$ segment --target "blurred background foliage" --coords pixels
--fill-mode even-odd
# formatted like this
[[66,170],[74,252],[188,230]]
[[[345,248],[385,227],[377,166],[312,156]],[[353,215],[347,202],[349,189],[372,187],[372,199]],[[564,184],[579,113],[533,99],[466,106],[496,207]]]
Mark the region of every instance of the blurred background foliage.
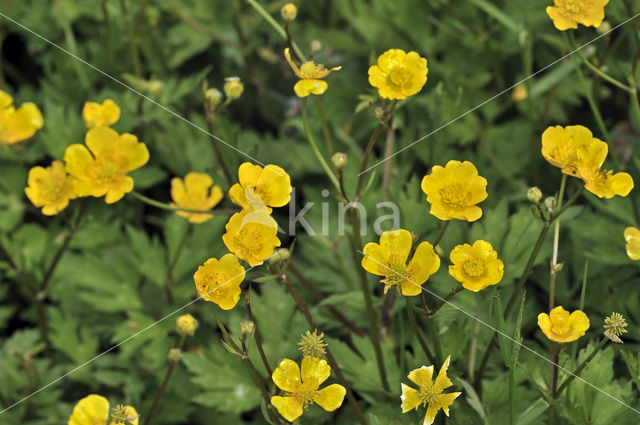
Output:
[[[404,303],[394,295],[374,297],[378,306],[389,313],[382,323],[383,349],[393,391],[391,402],[383,396],[370,341],[350,333],[325,306],[332,303],[359,328],[368,328],[348,240],[338,234],[337,199],[321,191],[331,188],[304,138],[299,101],[292,91],[295,78],[281,55],[286,43],[246,1],[156,0],[0,0],[1,13],[25,26],[1,18],[0,84],[19,104],[32,100],[42,109],[46,126],[29,141],[0,151],[0,241],[6,252],[0,258],[0,406],[7,407],[69,371],[69,376],[0,415],[0,424],[64,424],[76,401],[90,393],[102,394],[114,404],[127,402],[146,414],[168,365],[166,355],[177,339],[174,314],[133,338],[128,338],[194,299],[193,271],[207,259],[227,253],[221,240],[226,216],[197,225],[128,197],[109,207],[100,199],[76,200],[58,216],[44,217],[23,195],[28,169],[61,158],[67,145],[82,142],[86,130],[81,118],[82,103],[113,98],[124,112],[114,129],[135,134],[150,147],[150,163],[134,173],[136,189],[153,198],[169,202],[169,179],[193,171],[209,172],[223,189],[228,190],[205,129],[201,84],[206,75],[210,86],[221,88],[225,77],[240,76],[246,90],[215,123],[215,135],[261,162],[281,165],[292,177],[297,212],[308,202],[316,202],[305,218],[321,233],[322,203],[329,205],[329,235],[309,236],[299,226],[291,262],[327,298],[319,303],[294,274],[290,279],[306,299],[372,424],[417,424],[424,412],[400,415],[400,384],[410,369],[429,364],[407,325]],[[540,156],[540,134],[549,125],[583,124],[608,142],[618,170],[626,170],[639,182],[638,131],[628,94],[598,79],[572,55],[524,82],[529,96],[516,102],[511,86],[569,53],[567,42],[543,11],[547,3],[526,1],[446,0],[327,0],[297,2],[300,14],[291,27],[293,37],[308,55],[313,40],[321,43],[314,60],[344,69],[331,75],[323,101],[336,151],[347,152],[346,186],[354,187],[365,143],[376,124],[368,106],[377,96],[367,81],[367,67],[389,47],[416,51],[428,59],[428,81],[421,93],[403,104],[396,118],[395,150],[447,125],[424,140],[392,158],[388,194],[381,192],[382,165],[367,175],[368,240],[378,240],[371,230],[375,218],[390,212],[375,205],[384,199],[400,206],[400,226],[413,231],[423,240],[434,240],[439,222],[431,215],[418,183],[432,166],[452,159],[471,160],[489,183],[483,218],[474,224],[453,222],[440,245],[445,256],[456,245],[482,238],[491,242],[506,265],[502,283],[477,294],[462,292],[453,301],[460,307],[496,327],[493,298],[510,294],[525,265],[541,225],[531,214],[526,187],[538,185],[547,197],[558,192],[561,175]],[[603,319],[613,311],[623,313],[631,325],[624,344],[608,348],[591,362],[583,378],[632,406],[638,397],[637,328],[639,322],[638,267],[626,257],[622,229],[639,223],[637,189],[629,196],[605,201],[587,193],[562,218],[559,259],[565,264],[558,276],[556,304],[577,310],[585,263],[589,259],[585,311],[591,320],[591,331],[577,342],[579,360],[600,339]],[[195,337],[190,338],[152,422],[158,424],[265,424],[258,391],[241,361],[221,346],[211,304],[200,301],[183,308],[201,322]],[[450,424],[508,424],[508,372],[498,350],[494,350],[480,383],[472,381],[493,331],[447,305],[437,317],[443,352],[454,356],[450,374],[461,396],[452,407]],[[251,271],[251,305],[272,366],[282,357],[298,358],[296,343],[308,326],[283,287],[262,267]],[[563,420],[573,424],[637,424],[637,414],[576,380],[560,403]],[[541,393],[547,386],[549,363],[522,349],[515,375],[514,405],[518,424],[540,423],[548,406]],[[552,235],[548,236],[527,284],[521,331],[525,345],[546,356],[548,342],[536,325],[537,314],[546,310]],[[637,61],[639,20],[634,20],[586,47],[583,52],[624,82]],[[351,424],[356,419],[347,403],[333,415],[312,406],[301,422]],[[606,19],[614,26],[639,12],[637,2],[622,0],[606,5]],[[430,291],[444,296],[455,285],[444,264],[427,284]],[[234,334],[247,315],[242,301],[222,318]],[[70,242],[43,291],[37,288],[66,240]],[[235,169],[247,158],[222,145],[224,158]],[[579,45],[600,35],[594,28],[579,28]],[[596,102],[609,135],[602,134],[588,100]],[[318,141],[323,138],[314,103],[310,121]],[[260,3],[278,20],[282,1]],[[283,229],[288,229],[287,206],[274,214]],[[124,343],[79,370],[73,369],[118,343]],[[577,364],[568,349],[560,360],[570,370]],[[513,336],[517,322],[513,314],[503,330]],[[370,275],[371,290],[380,296],[382,286]],[[378,159],[384,154],[383,136],[374,151]],[[86,210],[76,229],[73,223],[81,207]],[[567,191],[573,193],[579,182],[569,179]],[[117,83],[116,78],[138,91],[139,95]],[[281,234],[285,247],[294,239]]]

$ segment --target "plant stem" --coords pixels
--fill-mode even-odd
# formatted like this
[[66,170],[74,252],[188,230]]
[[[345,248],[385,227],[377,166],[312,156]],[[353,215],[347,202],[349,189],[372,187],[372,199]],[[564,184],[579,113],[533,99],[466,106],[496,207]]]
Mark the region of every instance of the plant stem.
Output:
[[[339,382],[346,390],[346,396],[356,415],[361,425],[367,425],[367,422],[340,368],[331,351],[329,346],[325,347],[328,361],[334,371]],[[308,308],[288,279],[285,272],[278,278],[283,282],[305,317],[310,327],[319,331],[319,327],[313,318]]]
[[381,382],[383,387],[387,394],[391,392],[389,386],[380,342],[379,333],[378,319],[374,309],[366,272],[362,267],[358,252],[363,247],[360,231],[360,222],[357,208],[350,208],[350,215],[353,231],[353,235],[351,240],[354,264],[358,273],[360,285],[365,299],[365,306],[367,311],[371,338],[375,353]]
[[598,352],[602,350],[606,344],[609,339],[605,336],[582,363],[564,380],[558,389],[555,395],[557,398],[573,379],[587,366],[588,362],[592,360]]
[[337,178],[335,174],[324,158],[322,154],[319,150],[313,137],[310,129],[308,121],[307,106],[307,99],[306,97],[302,99],[302,118],[305,131],[308,141],[316,158],[335,187],[340,192],[340,185]]
[[427,357],[432,364],[436,364],[436,358],[430,350],[424,340],[423,336],[415,318],[413,310],[415,308],[411,302],[409,297],[405,296],[406,308],[409,321],[419,342],[419,343]]
[[354,201],[358,202],[360,198],[360,194],[364,180],[365,176],[364,171],[366,170],[370,155],[373,149],[375,142],[377,138],[381,132],[384,126],[383,122],[378,122],[376,127],[369,140],[364,152],[360,170],[360,174],[358,177],[356,188],[354,196]]
[[388,192],[388,188],[390,180],[390,175],[392,159],[393,147],[395,139],[395,132],[394,121],[393,117],[389,120],[389,125],[387,130],[384,157],[388,158],[384,165],[382,181],[382,195],[383,199],[386,199]]
[[[553,310],[555,303],[555,286],[557,271],[557,266],[560,226],[560,219],[555,220],[552,260],[550,266],[550,278],[549,301],[549,311]],[[557,207],[559,210],[562,206],[563,198],[566,184],[567,176],[566,174],[562,174],[560,189],[558,196]]]
[[[161,384],[150,408],[145,418],[144,425],[150,425],[152,417],[166,388],[171,376],[174,369],[178,361],[170,361],[169,367]],[[184,344],[185,336],[182,336],[178,345],[177,349],[181,350]]]
[[449,225],[450,221],[451,220],[446,220],[448,221],[443,221],[440,232],[432,244],[433,247],[435,248],[439,243],[443,237]]
[[[246,0],[265,20],[281,35],[283,39],[287,40],[287,36],[286,32],[283,28],[263,7],[258,3],[254,0]],[[295,54],[298,57],[304,58],[299,48],[294,41],[291,42]]]
[[262,341],[261,337],[260,337],[258,325],[255,319],[251,308],[249,291],[247,291],[245,295],[245,305],[247,310],[248,316],[250,321],[254,323],[255,329],[253,336],[257,348],[266,372],[268,376],[272,376],[272,370],[269,363],[263,348]]
[[435,307],[435,308],[426,312],[428,316],[432,316],[452,298],[459,292],[460,292],[464,289],[463,285],[460,284],[452,289],[449,294],[440,301]]
[[213,125],[215,118],[215,111],[211,107],[210,103],[207,101],[206,94],[207,81],[205,76],[203,83],[203,106],[204,106],[207,130],[210,140],[215,152],[216,157],[225,177],[229,187],[230,187],[234,184],[234,180],[230,171],[227,166],[219,146],[219,143],[214,136],[213,131]]
[[151,206],[161,209],[176,212],[178,211],[205,214],[231,215],[239,211],[236,210],[228,209],[199,210],[190,209],[178,207],[175,207],[166,203],[149,198],[134,190],[130,194],[142,202]]
[[558,377],[558,371],[557,364],[559,360],[559,344],[553,341],[550,341],[550,355],[549,359],[550,363],[550,379],[549,384],[551,398],[556,398],[556,392]]
[[324,137],[329,157],[333,156],[334,150],[333,142],[327,119],[325,114],[322,100],[322,96],[314,96],[314,100],[316,104],[322,127]]

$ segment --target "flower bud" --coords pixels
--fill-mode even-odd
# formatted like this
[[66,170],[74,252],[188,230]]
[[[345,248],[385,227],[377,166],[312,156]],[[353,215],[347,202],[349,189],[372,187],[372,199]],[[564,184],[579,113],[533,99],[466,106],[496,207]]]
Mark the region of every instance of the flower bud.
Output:
[[211,110],[213,110],[217,108],[220,104],[222,100],[222,93],[216,88],[210,88],[205,91],[205,98],[208,105]]
[[380,120],[381,119],[384,117],[384,109],[381,107],[377,107],[373,109],[373,114],[375,118]]
[[547,197],[544,202],[545,208],[550,212],[552,212],[556,205],[556,199],[553,197]]
[[162,81],[158,80],[149,80],[147,84],[147,90],[151,95],[156,96],[161,95],[164,90],[164,84]]
[[522,83],[518,83],[514,88],[512,94],[512,98],[514,101],[519,102],[527,99],[528,95],[528,90],[526,85]]
[[276,250],[275,250],[274,254],[267,260],[269,264],[274,264],[283,262],[288,260],[290,255],[289,249],[285,248],[280,248]]
[[602,21],[601,25],[597,28],[597,32],[599,35],[603,35],[611,31],[611,25],[608,21],[604,20],[606,21]]
[[322,45],[321,41],[317,40],[313,40],[310,45],[312,53],[313,52],[318,52],[322,49]]
[[240,323],[240,330],[242,335],[247,336],[253,334],[255,327],[254,323],[251,321],[243,321],[241,322]]
[[342,169],[346,166],[347,162],[347,155],[341,152],[338,152],[333,155],[331,159],[333,164],[336,169]]
[[181,316],[177,318],[176,323],[177,332],[181,335],[186,336],[193,336],[198,326],[198,322],[191,314],[187,314]]
[[286,3],[281,9],[281,15],[284,21],[288,22],[292,22],[296,18],[297,14],[297,7],[292,3]]
[[527,196],[528,200],[534,203],[539,203],[542,198],[542,194],[541,190],[537,187],[530,187],[527,192]]
[[181,357],[181,350],[178,348],[174,348],[170,350],[169,351],[168,356],[168,360],[172,363],[176,363],[180,361]]
[[225,79],[226,82],[223,88],[225,94],[229,99],[233,100],[239,98],[243,92],[244,87],[239,77],[229,77]]

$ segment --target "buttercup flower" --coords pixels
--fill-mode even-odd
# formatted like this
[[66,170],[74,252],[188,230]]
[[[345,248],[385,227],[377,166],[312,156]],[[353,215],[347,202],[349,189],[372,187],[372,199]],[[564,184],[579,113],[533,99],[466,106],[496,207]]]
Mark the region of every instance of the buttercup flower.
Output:
[[127,133],[120,135],[109,127],[97,127],[88,131],[85,140],[86,145],[74,144],[67,147],[64,156],[67,172],[74,177],[74,190],[79,197],[90,196],[98,197],[105,196],[105,202],[109,204],[114,203],[133,190],[134,181],[127,173],[144,165],[149,160],[149,153],[144,143],[139,142],[135,136]]
[[89,129],[100,126],[108,127],[116,123],[119,119],[121,115],[121,110],[117,104],[111,99],[107,99],[101,104],[94,102],[85,102],[82,113],[84,122]]
[[427,62],[425,58],[420,57],[418,53],[412,51],[408,53],[399,49],[391,49],[382,54],[378,59],[377,64],[370,67],[368,71],[369,79],[369,83],[374,87],[378,88],[379,95],[384,98],[391,99],[403,99],[416,94],[420,91],[426,82],[428,73]]
[[477,292],[491,285],[495,285],[502,279],[504,270],[503,262],[497,258],[497,253],[489,242],[478,240],[472,246],[468,244],[458,245],[450,252],[450,259],[453,264],[449,266],[449,273],[468,290]]
[[589,319],[582,311],[578,310],[570,313],[559,306],[551,310],[550,314],[542,313],[538,314],[538,325],[543,332],[550,340],[562,343],[575,341],[584,334],[590,325]]
[[451,387],[452,383],[446,374],[450,360],[450,356],[448,356],[441,368],[434,382],[432,380],[434,366],[424,366],[409,373],[408,378],[413,382],[418,385],[419,391],[403,383],[401,384],[402,392],[401,398],[402,402],[402,414],[414,409],[417,410],[419,406],[427,406],[426,415],[423,424],[428,425],[432,424],[438,412],[441,408],[448,417],[449,415],[449,407],[462,392],[443,393],[445,389]]
[[589,149],[593,153],[604,151],[606,156],[607,147],[606,143],[594,137],[591,131],[585,127],[579,125],[563,127],[559,126],[548,127],[542,134],[542,155],[551,164],[561,169],[564,174],[579,177],[578,170],[582,165],[578,157],[578,150],[591,144],[594,145]]
[[341,66],[335,67],[330,69],[326,69],[323,64],[317,65],[312,61],[304,62],[299,68],[291,59],[289,48],[286,48],[284,52],[285,57],[293,71],[300,80],[295,84],[294,89],[297,96],[301,98],[308,96],[311,94],[317,95],[321,95],[327,90],[328,85],[323,79],[332,72],[340,70]]
[[418,245],[410,262],[406,264],[412,245],[412,237],[410,232],[403,229],[385,232],[381,235],[379,244],[373,242],[366,244],[363,250],[364,256],[362,260],[362,267],[371,273],[385,278],[380,281],[385,284],[384,293],[386,294],[391,287],[397,285],[404,296],[414,296],[420,294],[422,290],[421,285],[440,268],[440,260],[430,242],[423,242]]
[[239,77],[227,77],[223,89],[226,95],[230,100],[234,100],[240,97],[244,90],[244,86],[241,81]]
[[[184,180],[176,177],[171,180],[171,195],[173,202],[171,205],[186,209],[208,211],[217,205],[223,197],[223,191],[219,186],[215,185],[213,180],[208,174],[196,172],[190,172],[185,176]],[[212,218],[214,214],[179,211],[175,212],[180,216],[186,218],[193,223],[202,223]]]
[[477,169],[471,162],[451,160],[444,167],[434,166],[431,173],[423,178],[421,185],[422,190],[427,196],[427,201],[431,206],[430,213],[441,220],[461,219],[471,222],[480,218],[482,214],[481,208],[475,205],[487,198],[486,187],[487,183],[486,179],[478,175]]
[[237,303],[241,294],[240,285],[245,277],[245,269],[240,265],[236,256],[232,254],[227,254],[219,259],[211,258],[198,268],[194,275],[194,280],[198,293],[204,300],[214,302],[221,308],[225,310],[231,310]]
[[316,403],[328,412],[334,411],[341,406],[346,392],[345,388],[338,384],[333,384],[319,390],[320,385],[329,378],[331,369],[325,360],[314,357],[304,357],[299,368],[297,363],[289,359],[284,359],[279,363],[277,368],[273,371],[272,378],[277,387],[286,392],[286,396],[271,396],[271,403],[287,421],[292,422],[303,414],[303,410],[307,409],[309,405]]
[[262,211],[271,212],[271,207],[280,207],[286,205],[290,200],[290,194],[292,190],[290,177],[281,167],[270,164],[264,167],[246,162],[239,166],[239,183],[234,184],[229,191],[229,196],[232,202],[240,206],[246,211]]
[[227,248],[241,259],[248,262],[252,267],[261,264],[273,254],[275,247],[280,246],[280,241],[277,236],[278,227],[276,221],[266,212],[262,211],[250,212],[244,211],[233,215],[225,226],[226,232],[223,236],[223,241]]
[[633,227],[627,227],[624,231],[624,238],[626,242],[626,250],[627,254],[630,259],[635,261],[640,260],[640,229]]
[[37,130],[43,127],[44,121],[41,113],[37,106],[31,102],[24,103],[17,109],[12,105],[13,101],[12,97],[4,91],[0,90],[0,145],[8,146],[27,139],[33,136]]
[[72,178],[66,172],[62,161],[53,161],[51,166],[45,168],[38,166],[32,168],[29,172],[27,181],[28,185],[25,189],[25,193],[34,206],[42,209],[42,213],[46,215],[54,215],[63,210],[69,203],[69,199],[73,199],[77,196],[74,191]]
[[[105,398],[99,395],[92,394],[80,400],[76,405],[68,421],[68,425],[106,425],[109,417],[109,401]],[[138,414],[132,406],[124,406],[123,410],[126,415],[127,420],[134,425],[138,425]],[[116,425],[118,422],[112,421],[110,425]]]
[[554,6],[548,6],[546,9],[547,14],[552,20],[557,29],[563,31],[569,29],[577,29],[579,24],[586,26],[592,26],[598,28],[604,19],[604,7],[608,4],[609,0],[554,0]]

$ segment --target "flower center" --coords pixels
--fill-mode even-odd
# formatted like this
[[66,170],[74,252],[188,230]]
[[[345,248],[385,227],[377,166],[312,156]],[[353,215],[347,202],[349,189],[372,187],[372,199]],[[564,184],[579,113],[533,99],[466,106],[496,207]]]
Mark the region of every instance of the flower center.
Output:
[[456,210],[462,210],[466,208],[470,205],[471,194],[463,184],[459,183],[451,183],[441,188],[439,191],[442,201],[448,208]]
[[104,151],[95,160],[93,169],[89,173],[91,178],[95,180],[99,184],[108,184],[118,177],[121,177],[127,174],[126,163],[126,159],[116,154],[116,152],[110,151]]
[[303,383],[298,387],[293,395],[303,406],[304,409],[307,409],[310,404],[312,404],[314,396],[317,394],[317,388]]
[[589,1],[581,0],[564,0],[563,4],[563,8],[570,13],[575,14],[582,12],[590,6]]
[[569,333],[571,331],[571,327],[569,323],[565,318],[561,317],[557,317],[552,323],[551,329],[555,334],[562,335]]
[[407,70],[402,67],[396,67],[389,73],[389,77],[393,84],[400,86],[403,86],[411,80],[411,72]]
[[425,405],[431,403],[432,403],[436,400],[436,396],[440,393],[439,392],[435,390],[434,386],[432,384],[427,387],[422,387],[420,388],[419,393],[420,399],[424,406]]
[[467,275],[471,277],[477,277],[483,274],[485,270],[484,264],[482,260],[475,258],[473,258],[468,260],[463,263],[463,268]]
[[313,78],[317,68],[314,62],[310,61],[303,63],[300,67],[300,73],[302,74],[303,78]]

